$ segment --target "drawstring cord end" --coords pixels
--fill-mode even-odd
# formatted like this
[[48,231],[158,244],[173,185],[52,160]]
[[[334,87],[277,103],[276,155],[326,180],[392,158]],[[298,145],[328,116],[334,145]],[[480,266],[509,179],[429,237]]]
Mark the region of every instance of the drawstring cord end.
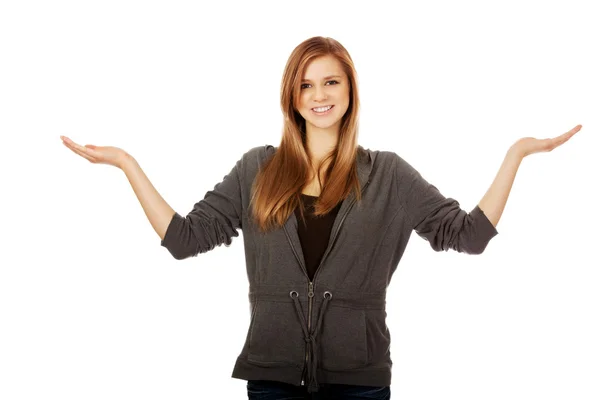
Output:
[[310,393],[313,393],[318,392],[319,388],[319,386],[317,382],[313,379],[310,383],[307,390],[309,394]]
[[308,332],[307,326],[305,326],[305,321],[298,298],[297,292],[293,291],[289,293],[294,301],[299,318],[302,322],[302,327],[304,334],[304,340],[309,346],[309,384],[307,388],[308,393],[314,393],[319,391],[319,385],[316,378],[317,372],[317,367],[318,363],[317,358],[318,345],[316,340],[319,333],[325,310],[332,297],[332,293],[328,291],[324,292],[324,301],[321,307],[317,321],[312,333]]

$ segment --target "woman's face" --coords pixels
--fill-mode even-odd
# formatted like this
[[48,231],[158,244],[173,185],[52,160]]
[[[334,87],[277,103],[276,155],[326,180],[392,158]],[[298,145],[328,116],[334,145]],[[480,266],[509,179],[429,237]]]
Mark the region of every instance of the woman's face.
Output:
[[332,56],[328,55],[317,58],[310,62],[303,77],[298,105],[298,111],[305,120],[307,133],[311,131],[327,130],[337,134],[343,117],[349,107],[349,82],[340,62]]

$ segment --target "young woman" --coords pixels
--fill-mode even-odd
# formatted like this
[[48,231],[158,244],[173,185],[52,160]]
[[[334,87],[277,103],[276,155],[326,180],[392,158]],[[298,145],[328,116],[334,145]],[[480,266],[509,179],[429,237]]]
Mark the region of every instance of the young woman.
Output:
[[252,148],[243,155],[232,169],[184,218],[173,210],[157,192],[133,157],[120,148],[77,144],[61,135],[64,145],[91,162],[110,164],[123,170],[163,246],[177,259],[196,256],[223,244],[229,245],[242,228],[250,288],[251,320],[245,343],[233,369],[232,377],[246,380],[249,399],[291,399],[316,398],[389,399],[391,378],[390,333],[386,325],[385,297],[387,287],[414,229],[436,251],[451,250],[480,255],[494,236],[518,168],[523,158],[534,153],[552,150],[572,137],[581,126],[553,139],[522,138],[511,146],[491,186],[476,207],[469,212],[462,210],[456,200],[445,197],[395,152],[365,149],[357,144],[359,100],[355,69],[350,55],[340,43],[330,38],[313,37],[297,46],[288,60],[282,80],[281,103],[284,119],[283,135],[279,148],[268,145]]

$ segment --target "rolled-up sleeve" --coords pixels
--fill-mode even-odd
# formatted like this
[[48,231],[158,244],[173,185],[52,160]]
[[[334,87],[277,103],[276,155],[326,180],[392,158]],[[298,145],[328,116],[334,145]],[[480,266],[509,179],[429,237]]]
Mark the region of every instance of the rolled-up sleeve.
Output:
[[469,254],[481,254],[485,249],[492,238],[499,233],[477,204],[470,212],[463,210],[457,200],[443,196],[437,188],[422,177],[420,173],[404,160],[397,155],[395,171],[398,189],[397,194],[408,215],[412,227],[419,236],[427,240],[432,248],[436,251],[446,251],[450,249]]
[[222,181],[215,185],[213,190],[208,191],[202,200],[194,204],[193,208],[184,218],[178,213],[174,214],[169,224],[164,237],[160,242],[161,246],[167,248],[174,258],[179,260],[207,252],[223,244],[229,246],[232,242],[232,238],[240,235],[237,229],[241,229],[242,213],[242,208],[240,174],[243,156],[225,177]]

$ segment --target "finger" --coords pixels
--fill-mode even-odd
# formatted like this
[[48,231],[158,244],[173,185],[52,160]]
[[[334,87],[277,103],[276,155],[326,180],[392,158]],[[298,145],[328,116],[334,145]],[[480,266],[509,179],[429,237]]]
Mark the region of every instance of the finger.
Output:
[[[79,152],[78,154],[82,155],[82,153],[89,155],[96,158],[101,158],[99,153],[95,150],[94,150],[96,146],[88,144],[89,145],[83,146],[82,146],[65,137],[65,140],[62,142],[67,144],[70,148],[78,150]],[[86,146],[91,146],[92,148],[88,147]]]
[[77,148],[75,148],[69,145],[70,144],[63,143],[63,144],[76,154],[85,158],[89,161],[95,163],[97,162],[97,159],[91,155],[84,151],[81,151]]
[[574,135],[576,133],[581,129],[582,125],[577,125],[577,126],[560,136],[566,136],[570,137]]
[[85,147],[80,145],[73,141],[67,138],[66,138],[65,142],[72,148],[76,149],[82,152],[85,152]]
[[565,134],[563,135],[566,136],[570,137],[577,133],[580,129],[581,128],[575,128]]
[[567,133],[552,139],[552,145],[550,149],[551,150],[563,144],[571,138],[575,133],[576,132],[567,132]]
[[67,145],[67,146],[71,151],[80,156],[87,159],[89,161],[93,163],[97,162],[97,160],[93,157],[85,153],[78,150]]
[[77,152],[78,150],[80,153],[79,147],[74,142],[70,141],[63,141],[63,144],[67,147],[73,151]]
[[578,130],[572,130],[568,132],[567,132],[556,137],[552,139],[553,141],[563,143],[572,137]]
[[82,146],[82,147],[86,153],[87,154],[97,158],[101,158],[100,155],[100,153],[96,150],[95,149],[96,146],[87,144],[88,145]]
[[578,129],[574,129],[560,136],[559,138],[561,141],[563,143],[570,139],[573,136],[580,130]]

